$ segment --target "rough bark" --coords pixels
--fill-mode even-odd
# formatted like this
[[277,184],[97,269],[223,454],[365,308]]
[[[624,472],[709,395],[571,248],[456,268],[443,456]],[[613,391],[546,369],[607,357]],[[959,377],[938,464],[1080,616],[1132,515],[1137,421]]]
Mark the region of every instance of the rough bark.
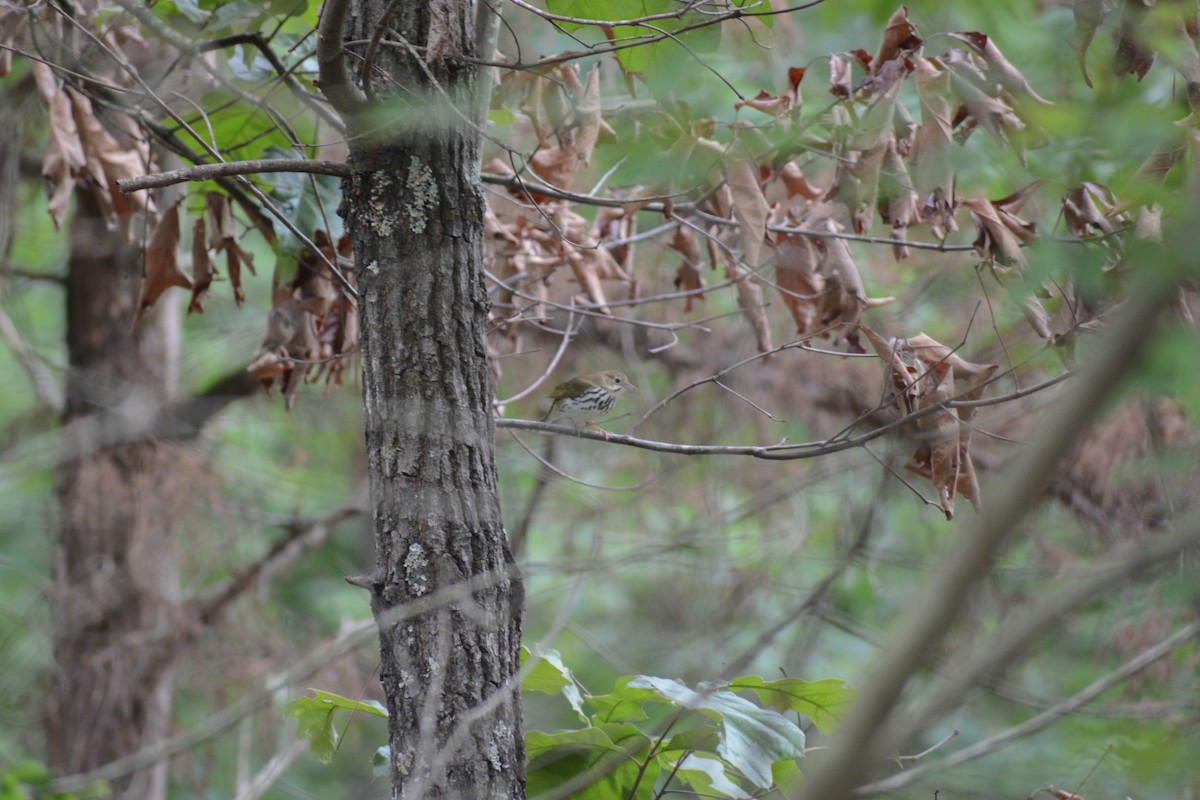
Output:
[[[97,768],[165,738],[170,720],[173,646],[178,640],[177,560],[170,532],[183,493],[171,490],[177,476],[176,454],[171,445],[145,441],[82,451],[61,468],[57,490],[61,514],[54,568],[55,605],[54,668],[44,714],[48,764],[58,774],[73,774]],[[129,331],[141,272],[136,249],[122,244],[120,235],[106,227],[101,211],[89,191],[80,191],[72,224],[67,296],[68,373],[66,420],[118,409],[131,414],[159,406],[165,395],[166,350],[160,334],[149,324],[134,334]],[[122,798],[165,798],[165,762],[115,783]]]
[[[381,638],[381,679],[387,697],[393,798],[523,798],[524,760],[517,679],[523,591],[505,543],[497,492],[490,378],[484,341],[488,304],[482,273],[483,198],[477,181],[479,134],[442,106],[435,115],[421,109],[397,134],[376,128],[373,136],[351,139],[351,178],[345,182],[342,212],[352,239],[359,282],[366,440],[377,553],[376,571],[369,584]],[[442,90],[466,105],[474,69],[433,57],[423,67],[399,47],[378,51],[376,96],[384,98],[399,87],[418,92],[392,105],[404,114],[440,95],[424,71],[430,68]],[[386,23],[418,48],[470,54],[473,48],[467,4],[403,3]],[[368,40],[388,3],[362,0],[354,4],[345,39]],[[389,620],[389,612],[413,599],[464,587],[439,610],[399,623]],[[446,128],[413,130],[410,123],[452,118]]]

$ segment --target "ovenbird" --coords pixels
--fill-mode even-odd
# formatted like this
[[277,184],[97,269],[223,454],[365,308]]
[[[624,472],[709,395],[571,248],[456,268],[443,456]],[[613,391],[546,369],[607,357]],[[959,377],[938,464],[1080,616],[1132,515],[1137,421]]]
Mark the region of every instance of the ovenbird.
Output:
[[608,414],[614,406],[617,395],[626,390],[637,390],[620,371],[602,371],[575,377],[558,385],[548,395],[553,401],[550,409],[543,419],[547,421],[568,420],[577,430],[582,423],[601,430],[593,422]]

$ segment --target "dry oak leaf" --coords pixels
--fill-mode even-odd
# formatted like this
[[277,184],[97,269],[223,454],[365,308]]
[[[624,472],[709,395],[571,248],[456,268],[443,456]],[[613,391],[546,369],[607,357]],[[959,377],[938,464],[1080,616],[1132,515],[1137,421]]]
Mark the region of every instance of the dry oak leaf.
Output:
[[47,104],[49,111],[49,136],[43,160],[42,172],[50,195],[49,212],[56,229],[60,228],[68,208],[77,178],[86,166],[86,160],[76,125],[70,98],[62,89],[52,70],[43,62],[33,62],[31,69],[37,87]]
[[830,58],[830,82],[828,90],[834,97],[849,98],[854,91],[853,74],[853,64],[858,63],[864,71],[869,73],[872,56],[862,49],[832,54]]
[[674,281],[674,288],[689,292],[696,292],[685,299],[685,314],[692,310],[694,300],[705,300],[704,290],[705,284],[700,268],[703,260],[691,229],[682,226],[676,228],[668,247],[676,252],[682,257]]
[[241,278],[241,268],[243,264],[254,274],[253,258],[250,253],[242,249],[238,243],[236,225],[233,215],[232,206],[228,197],[218,192],[208,192],[205,197],[210,229],[209,248],[217,252],[224,251],[226,255],[226,270],[234,295],[235,303],[240,306],[246,297]]
[[740,225],[743,262],[753,269],[759,265],[759,256],[765,237],[770,209],[761,187],[758,168],[741,148],[736,146],[724,162],[723,169],[727,186],[729,190],[733,215]]
[[[951,89],[961,104],[953,119],[956,126],[966,121],[976,123],[1003,145],[1009,146],[1013,135],[1025,129],[1025,124],[1010,105],[1003,99],[990,93],[983,88],[987,83],[983,73],[975,64],[970,53],[961,49],[953,49],[942,55],[941,63],[947,67],[951,76]],[[974,127],[969,123],[960,130],[959,138],[964,141]]]
[[820,255],[816,245],[806,236],[790,234],[781,237],[776,246],[776,262],[775,285],[797,326],[797,337],[808,338],[824,332],[824,326],[819,323],[821,308],[820,302],[825,283],[824,279],[817,271]]
[[205,217],[196,218],[193,226],[192,249],[192,260],[193,286],[187,314],[196,313],[202,313],[204,304],[207,300],[211,284],[216,273],[208,253]]
[[191,279],[178,265],[177,251],[180,237],[179,203],[182,199],[165,211],[155,228],[144,251],[145,270],[136,313],[132,324],[135,329],[146,310],[150,308],[166,290],[174,286],[191,289],[193,285]]
[[1124,0],[1121,10],[1121,15],[1117,38],[1117,44],[1112,63],[1113,72],[1118,75],[1135,74],[1140,82],[1153,64],[1156,54],[1150,45],[1151,33],[1146,22],[1150,6],[1154,5],[1155,0]]
[[977,230],[977,237],[974,243],[974,248],[981,258],[988,259],[1002,264],[1015,264],[1023,267],[1026,262],[1020,246],[1034,241],[1037,237],[1035,224],[1016,216],[1036,188],[1040,185],[1040,181],[1036,181],[1000,200],[990,200],[983,198],[967,198],[960,203],[970,211]]
[[1069,43],[1077,58],[1085,82],[1089,88],[1094,88],[1086,63],[1086,54],[1097,30],[1107,13],[1105,0],[1073,0],[1073,12],[1075,24],[1074,30],[1069,38]]
[[1064,219],[1068,232],[1074,237],[1082,239],[1094,236],[1111,234],[1128,221],[1126,215],[1118,211],[1115,196],[1106,186],[1089,182],[1085,182],[1069,190],[1062,199],[1062,207]]
[[987,80],[1015,97],[1028,96],[1038,103],[1049,106],[1054,104],[1036,93],[1022,73],[1013,66],[1003,55],[992,39],[987,35],[977,32],[948,33],[949,36],[965,43],[985,62]]
[[748,107],[776,117],[791,116],[797,114],[801,107],[801,99],[799,93],[799,86],[807,69],[803,67],[793,67],[788,69],[788,90],[783,94],[775,97],[765,90],[761,90],[755,97],[748,100],[740,100],[734,104],[735,109]]
[[[906,414],[932,407],[958,396],[966,400],[978,400],[998,365],[971,363],[954,353],[950,348],[923,334],[906,339],[887,339],[862,324],[859,328],[884,362],[894,405],[900,413]],[[922,418],[917,423],[918,446],[906,468],[930,480],[938,492],[939,504],[948,520],[953,517],[955,494],[962,494],[977,510],[980,506],[978,484],[970,450],[971,426],[963,424],[973,419],[974,408],[940,410]],[[966,380],[966,390],[956,389],[957,380]]]
[[916,86],[921,108],[921,122],[916,132],[910,157],[912,182],[918,197],[918,206],[922,222],[931,225],[939,238],[943,238],[947,232],[958,229],[954,217],[954,173],[952,159],[952,116],[947,99],[951,79],[948,71],[938,59],[917,58],[916,63]]
[[871,62],[872,71],[877,74],[886,63],[897,57],[913,51],[919,48],[924,42],[916,35],[917,27],[908,21],[908,11],[906,6],[902,5],[891,15],[886,27],[880,47]]

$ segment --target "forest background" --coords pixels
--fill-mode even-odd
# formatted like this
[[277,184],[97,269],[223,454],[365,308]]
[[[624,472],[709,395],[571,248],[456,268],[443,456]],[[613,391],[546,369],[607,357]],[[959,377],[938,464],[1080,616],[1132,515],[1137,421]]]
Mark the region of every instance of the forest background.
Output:
[[[400,85],[357,126],[405,134],[454,127],[482,130],[490,376],[496,381],[498,497],[527,600],[522,641],[544,666],[527,677],[523,715],[533,797],[597,766],[565,732],[596,729],[605,702],[648,703],[650,719],[625,718],[663,753],[630,745],[637,780],[601,766],[590,796],[799,796],[810,758],[837,765],[837,732],[857,697],[868,708],[884,665],[907,687],[903,703],[880,701],[889,765],[852,778],[874,796],[1192,797],[1200,789],[1195,492],[1200,371],[1194,322],[1198,142],[1191,104],[1200,98],[1196,3],[818,3],[773,15],[750,3],[675,4],[578,2],[505,5],[495,58],[536,69],[497,69],[486,114],[470,121],[472,97]],[[366,703],[384,701],[367,575],[375,562],[354,298],[361,273],[338,217],[347,138],[318,84],[318,3],[182,2],[13,5],[0,11],[3,90],[0,441],[1,792],[101,792],[106,781],[142,797],[388,797],[386,728],[371,704],[324,716],[303,738],[308,687]],[[686,747],[656,727],[689,703],[682,686],[772,703],[739,675],[793,688],[806,705],[779,706],[795,729],[735,748],[729,708],[706,707]],[[544,397],[560,379],[618,368],[636,385],[597,432],[547,434]],[[148,192],[118,190],[116,181],[190,166],[278,158],[336,166],[254,173],[251,182],[209,172]],[[124,654],[159,643],[154,682],[66,691],[64,673],[101,675]],[[105,577],[129,569],[116,591],[141,625],[89,651],[96,609],[114,600]],[[125,556],[72,560],[70,538],[98,529],[126,531]],[[138,477],[106,485],[84,468],[98,452],[120,473],[151,441],[169,444]],[[436,207],[416,169],[397,178],[417,217]],[[133,753],[148,758],[112,776],[95,770]],[[84,724],[63,709],[80,699],[99,711]],[[888,657],[919,640],[928,646],[901,666]],[[374,45],[347,43],[356,70]],[[78,328],[86,306],[109,328]],[[433,40],[411,61],[438,65]],[[578,23],[655,16],[616,28]]]

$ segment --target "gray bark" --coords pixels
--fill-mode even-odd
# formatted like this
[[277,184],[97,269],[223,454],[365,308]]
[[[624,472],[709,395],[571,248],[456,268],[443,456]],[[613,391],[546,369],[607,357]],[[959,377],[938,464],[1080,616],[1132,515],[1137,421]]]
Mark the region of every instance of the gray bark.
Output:
[[[185,498],[187,480],[174,445],[146,440],[95,449],[85,448],[61,467],[58,488],[61,516],[55,559],[54,670],[44,711],[48,766],[61,775],[90,771],[162,740],[169,732],[173,664],[181,632],[176,551],[171,538],[172,525]],[[80,191],[71,225],[72,242],[67,285],[67,337],[69,364],[65,420],[122,411],[133,416],[157,408],[167,394],[165,341],[152,323],[130,332],[141,274],[137,248],[123,245],[120,234],[107,228],[102,212],[90,191]],[[113,783],[122,797],[149,800],[166,797],[166,761]]]
[[[473,68],[435,57],[423,66],[402,48],[388,47],[377,51],[375,95],[396,113],[394,127],[374,116],[353,127],[373,134],[351,139],[351,178],[344,182],[343,214],[353,243],[358,281],[367,453],[377,552],[376,571],[368,583],[381,637],[381,679],[387,698],[394,798],[523,798],[524,760],[517,681],[523,589],[506,545],[497,492],[491,386],[485,343],[488,303],[482,272],[483,198],[477,181],[479,133],[440,101],[442,90],[468,108]],[[404,3],[386,23],[414,46],[470,54],[473,50],[472,21],[465,3]],[[461,585],[464,592],[439,610],[396,624],[388,612],[411,600]],[[344,39],[368,40],[388,3],[362,0],[353,4]],[[441,89],[431,86],[428,67]]]

